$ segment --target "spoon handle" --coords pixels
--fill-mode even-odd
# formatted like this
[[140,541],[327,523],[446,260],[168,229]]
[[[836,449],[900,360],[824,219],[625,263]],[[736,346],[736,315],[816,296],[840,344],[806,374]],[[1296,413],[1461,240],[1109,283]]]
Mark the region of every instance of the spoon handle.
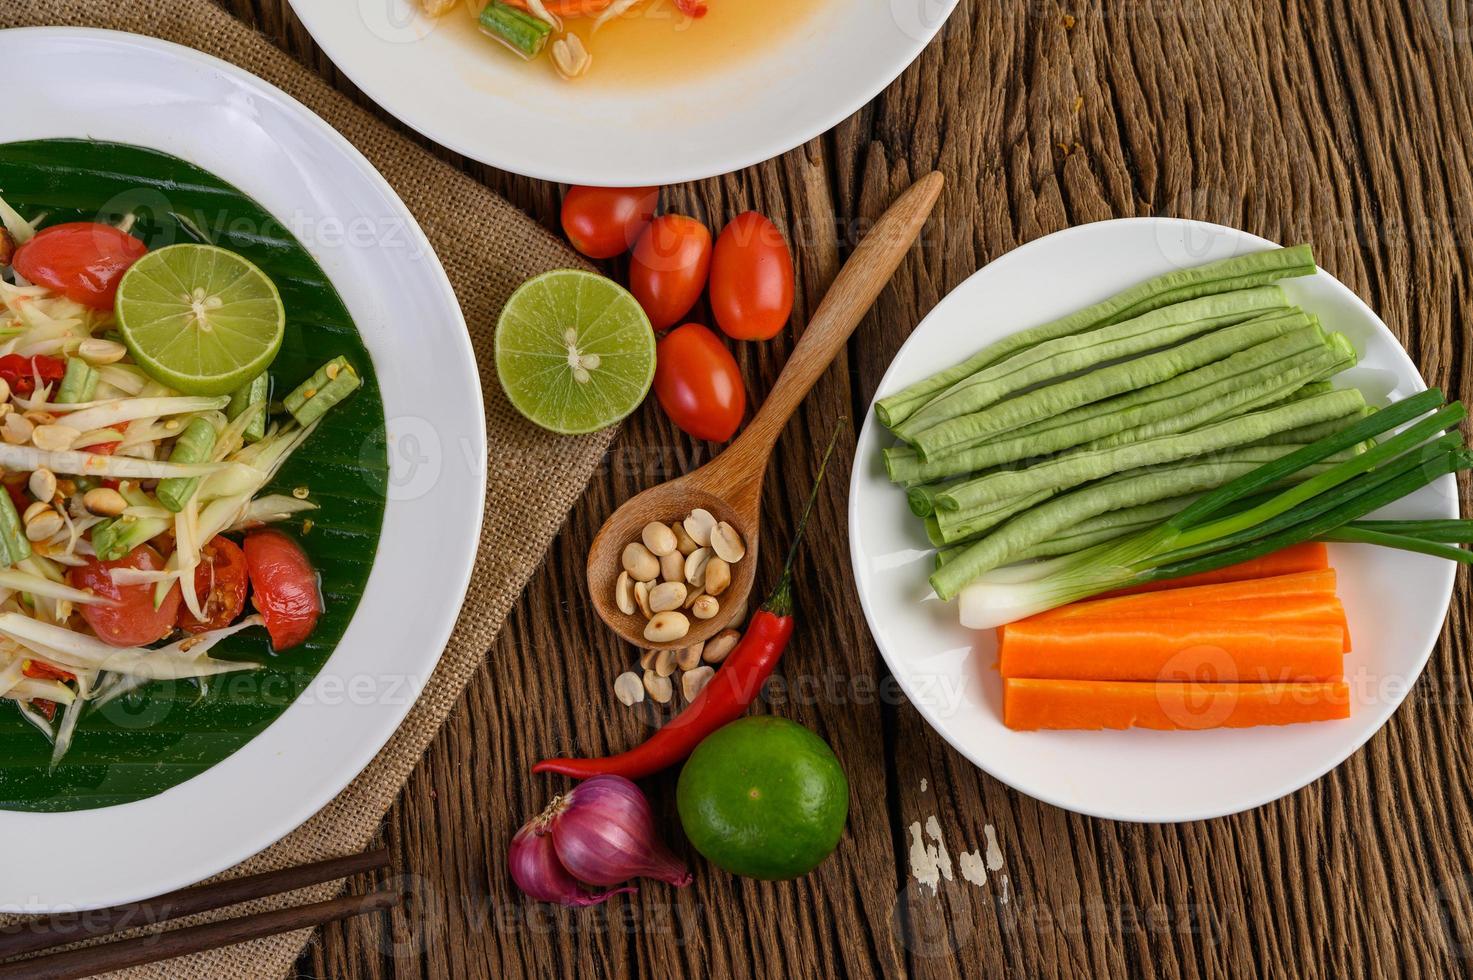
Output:
[[824,373],[877,298],[920,233],[937,200],[944,182],[942,174],[934,171],[916,182],[892,203],[846,261],[801,336],[768,397],[740,437],[713,464],[725,459],[744,467],[750,465],[759,477],[781,430],[816,381]]

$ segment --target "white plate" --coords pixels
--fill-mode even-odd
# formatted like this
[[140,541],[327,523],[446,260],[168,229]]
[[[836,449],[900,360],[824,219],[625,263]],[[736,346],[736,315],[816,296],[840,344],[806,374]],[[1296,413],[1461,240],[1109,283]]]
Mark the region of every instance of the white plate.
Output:
[[[1040,800],[1082,813],[1114,819],[1157,822],[1205,819],[1249,809],[1299,789],[1341,763],[1385,723],[1416,679],[1440,633],[1454,578],[1453,562],[1362,546],[1331,546],[1356,649],[1345,660],[1353,701],[1349,720],[1290,726],[1198,732],[1015,732],[1003,727],[994,635],[960,628],[954,603],[939,602],[926,584],[933,557],[919,522],[909,513],[904,494],[886,480],[879,451],[892,440],[870,413],[861,432],[851,484],[849,519],[852,560],[864,613],[887,663],[911,702],[946,740],[985,772]],[[879,386],[879,396],[897,391],[999,338],[1105,298],[1123,287],[1162,273],[1272,246],[1262,238],[1218,225],[1152,217],[1111,221],[1068,229],[1016,249],[973,275],[931,312],[900,350]],[[1354,341],[1362,363],[1338,379],[1361,387],[1374,401],[1408,396],[1426,387],[1415,367],[1381,320],[1346,287],[1324,271],[1282,283],[1290,298]],[[1456,480],[1448,476],[1385,511],[1385,516],[1457,517]]]
[[589,185],[636,186],[679,183],[726,173],[772,158],[828,130],[870,100],[910,64],[950,14],[957,0],[830,0],[780,42],[738,61],[654,87],[602,84],[594,77],[567,84],[542,64],[528,65],[473,32],[471,14],[458,7],[438,21],[420,14],[418,0],[292,0],[295,12],[333,62],[371,98],[410,127],[450,149],[493,166],[541,179]]
[[373,359],[389,423],[390,495],[377,555],[360,605],[335,653],[304,695],[259,736],[214,768],[149,800],[100,810],[50,814],[0,812],[0,840],[69,842],[59,847],[7,847],[0,876],[0,911],[34,911],[97,907],[141,899],[193,883],[253,855],[303,823],[354,779],[393,734],[438,661],[468,584],[482,510],[485,432],[474,356],[449,282],[413,217],[370,164],[329,126],[289,96],[233,66],[182,47],[130,34],[46,28],[0,32],[0,61],[14,77],[33,79],[24,98],[7,107],[4,141],[81,136],[143,145],[179,156],[238,186],[296,233],[327,273],[351,312]]

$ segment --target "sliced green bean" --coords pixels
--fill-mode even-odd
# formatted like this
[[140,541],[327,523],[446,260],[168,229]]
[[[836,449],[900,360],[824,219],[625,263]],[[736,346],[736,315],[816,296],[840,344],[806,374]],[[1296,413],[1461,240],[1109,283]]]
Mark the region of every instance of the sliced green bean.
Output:
[[98,374],[92,366],[80,357],[67,357],[64,375],[57,389],[55,401],[62,404],[75,404],[91,400],[97,386]]
[[247,443],[258,441],[264,437],[266,425],[266,407],[269,397],[270,378],[268,374],[264,372],[232,394],[226,409],[227,418],[233,422],[243,413],[254,406],[260,405],[242,433],[243,441]]
[[1267,286],[1256,289],[1206,297],[1153,311],[1130,320],[1043,342],[958,382],[894,429],[896,434],[909,441],[925,431],[956,418],[976,413],[1022,390],[1121,359],[1133,357],[1274,312],[1285,312],[1289,307],[1280,287]]
[[29,541],[26,537],[20,516],[8,492],[0,491],[0,543],[4,544],[5,558],[8,565],[15,565],[29,557],[32,552]]
[[1068,411],[1161,383],[1249,348],[1310,325],[1311,319],[1298,310],[1269,315],[1222,329],[1183,344],[1128,361],[1103,367],[1084,375],[1026,392],[983,411],[953,419],[923,432],[911,442],[924,461],[960,448],[976,445],[1033,423],[1054,418]]
[[311,424],[361,386],[361,380],[352,365],[341,355],[332,359],[285,397],[282,404],[301,426]]
[[937,495],[937,506],[944,510],[972,511],[990,507],[1000,501],[1046,489],[1063,490],[1128,469],[1161,464],[1250,444],[1278,432],[1343,417],[1364,404],[1360,392],[1346,389],[1217,422],[1189,432],[1159,436],[1136,443],[1096,450],[1075,450],[1023,470],[994,473],[971,480]]
[[[169,462],[189,464],[208,462],[216,441],[217,433],[213,425],[205,418],[196,415],[188,424],[175,442],[169,457]],[[195,492],[200,481],[200,477],[172,477],[160,480],[155,492],[159,502],[170,511],[180,512]]]
[[1105,300],[1045,324],[1015,333],[979,351],[963,362],[935,374],[875,403],[878,419],[888,427],[898,426],[934,397],[957,382],[1013,354],[1049,340],[1136,317],[1156,309],[1205,296],[1264,285],[1283,279],[1313,274],[1315,265],[1310,245],[1301,245],[1286,249],[1272,249],[1173,272],[1142,282]]

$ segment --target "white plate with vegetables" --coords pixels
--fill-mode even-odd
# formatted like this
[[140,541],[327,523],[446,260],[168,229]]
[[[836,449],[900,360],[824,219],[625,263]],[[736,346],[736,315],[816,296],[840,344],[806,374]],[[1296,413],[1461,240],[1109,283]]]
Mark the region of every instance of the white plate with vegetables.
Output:
[[[1342,762],[1385,723],[1421,672],[1442,627],[1468,523],[1459,521],[1455,471],[1469,463],[1457,434],[1461,405],[1442,407],[1384,323],[1302,248],[1286,249],[1232,228],[1175,219],[1127,219],[1072,228],[1021,247],[979,271],[929,314],[895,357],[861,433],[850,498],[851,554],[864,613],[891,672],[929,723],[978,767],[1025,793],[1068,809],[1107,818],[1153,822],[1204,819],[1252,808],[1298,789]],[[1186,575],[1199,587],[1090,604],[1101,593]]]
[[380,105],[417,131],[461,154],[529,177],[586,185],[643,186],[677,183],[726,173],[772,158],[828,130],[876,95],[913,61],[956,6],[953,0],[493,0],[374,0],[360,3],[293,3],[296,13],[335,64]]
[[[395,731],[437,663],[467,586],[483,504],[484,421],[474,359],[450,284],[414,219],[370,164],[326,124],[283,93],[228,64],[178,46],[126,34],[68,28],[0,32],[0,54],[16,73],[47,80],[12,114],[0,152],[5,252],[0,273],[0,467],[7,481],[0,507],[0,832],[9,840],[71,844],[12,848],[0,886],[0,910],[33,911],[97,907],[152,897],[235,865],[300,825],[353,779]],[[77,841],[114,841],[104,860]]]

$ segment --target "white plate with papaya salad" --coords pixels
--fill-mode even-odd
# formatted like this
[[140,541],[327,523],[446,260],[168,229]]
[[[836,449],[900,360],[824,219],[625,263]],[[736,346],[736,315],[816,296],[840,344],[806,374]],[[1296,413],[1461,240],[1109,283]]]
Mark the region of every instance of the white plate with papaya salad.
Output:
[[860,436],[850,498],[851,554],[864,613],[888,666],[926,721],[978,767],[1022,792],[1072,811],[1114,819],[1155,822],[1205,819],[1253,808],[1301,788],[1338,765],[1386,723],[1418,677],[1443,627],[1457,563],[1468,561],[1469,522],[1460,520],[1455,472],[1470,465],[1456,393],[1431,392],[1386,324],[1316,262],[1309,243],[1284,248],[1239,230],[1186,220],[1151,218],[1094,223],[1051,235],[1002,256],[962,284],[917,327],[887,371]]
[[584,185],[654,186],[707,178],[767,160],[823,133],[866,104],[916,59],[956,6],[954,0],[393,0],[354,3],[293,2],[295,12],[333,62],[379,105],[430,139],[481,162],[536,178]]
[[[13,848],[0,884],[0,911],[37,911],[115,905],[185,886],[239,862],[299,826],[359,773],[393,733],[434,668],[466,590],[483,506],[484,425],[473,354],[449,283],[412,216],[364,158],[296,101],[232,66],[167,43],[107,31],[41,29],[0,32],[0,54],[13,71],[51,80],[13,112],[0,151],[0,788],[0,835],[24,841],[125,840],[102,860],[84,847]],[[362,230],[344,229],[342,216],[359,216]]]

